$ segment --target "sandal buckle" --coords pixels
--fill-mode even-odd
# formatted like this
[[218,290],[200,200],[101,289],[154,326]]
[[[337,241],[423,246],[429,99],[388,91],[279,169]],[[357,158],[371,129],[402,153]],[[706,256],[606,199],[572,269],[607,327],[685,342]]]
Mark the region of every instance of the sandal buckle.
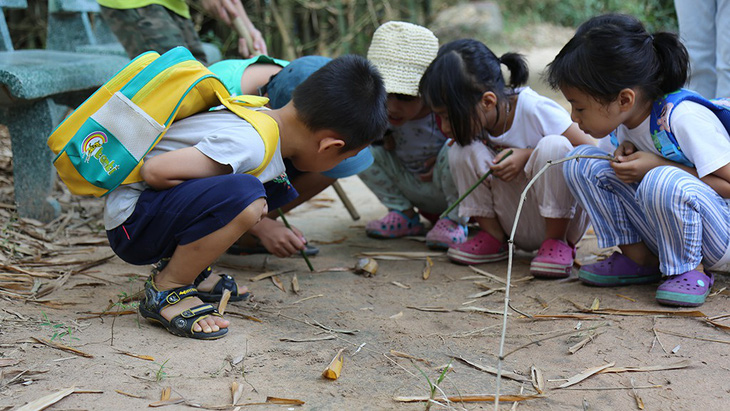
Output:
[[174,292],[170,294],[164,299],[166,300],[168,304],[173,305],[179,302],[181,299],[177,292]]

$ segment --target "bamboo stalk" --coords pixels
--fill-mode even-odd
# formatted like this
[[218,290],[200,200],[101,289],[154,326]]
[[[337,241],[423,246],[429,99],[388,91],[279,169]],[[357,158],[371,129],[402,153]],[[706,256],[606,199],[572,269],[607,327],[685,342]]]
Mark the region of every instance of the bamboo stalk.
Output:
[[240,37],[244,38],[245,40],[250,54],[254,56],[262,54],[258,50],[254,49],[253,39],[248,29],[240,16],[234,17],[233,24],[234,28]]

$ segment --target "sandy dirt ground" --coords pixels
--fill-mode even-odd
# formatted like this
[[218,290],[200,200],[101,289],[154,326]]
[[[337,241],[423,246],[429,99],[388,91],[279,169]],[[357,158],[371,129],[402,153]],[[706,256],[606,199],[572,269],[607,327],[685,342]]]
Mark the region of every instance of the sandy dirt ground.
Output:
[[[229,335],[217,341],[198,341],[176,337],[138,317],[125,297],[138,293],[151,267],[131,266],[112,256],[100,227],[100,202],[60,194],[65,215],[47,226],[14,217],[8,143],[4,137],[0,165],[0,409],[14,409],[58,391],[68,396],[49,407],[55,410],[141,410],[157,404],[169,409],[233,409],[231,385],[239,383],[241,409],[421,410],[427,403],[400,403],[395,397],[428,397],[443,369],[450,365],[435,395],[447,394],[452,401],[439,400],[431,409],[491,409],[489,402],[463,403],[459,398],[496,393],[496,376],[488,370],[498,364],[508,262],[479,265],[490,276],[448,262],[443,255],[433,255],[429,279],[422,279],[426,259],[380,260],[376,276],[357,275],[351,270],[362,252],[428,252],[423,242],[412,239],[382,241],[365,237],[364,222],[380,217],[387,211],[355,176],[341,181],[363,218],[353,222],[331,188],[288,216],[322,252],[311,260],[316,271],[310,272],[302,258],[281,259],[263,256],[224,256],[217,267],[252,289],[253,300],[228,304],[227,316],[231,323]],[[501,379],[500,393],[536,396],[519,403],[517,410],[729,410],[730,321],[717,317],[712,325],[707,318],[729,314],[728,277],[718,277],[708,302],[697,310],[663,308],[654,301],[655,285],[620,288],[596,288],[583,285],[574,278],[556,281],[534,280],[529,274],[530,254],[517,252],[512,266],[511,307],[507,320],[503,368],[512,379]],[[597,250],[593,234],[580,243],[577,260],[590,263],[606,250]],[[338,380],[323,379],[322,372],[341,349],[345,362]],[[285,292],[269,278],[251,282],[258,274],[276,272]],[[268,397],[300,400],[304,405],[278,405]],[[563,389],[558,386],[574,382],[582,372],[586,378]],[[169,388],[169,401],[160,403],[164,391]],[[533,383],[533,374],[540,374],[544,383]],[[294,275],[300,292],[291,291]],[[593,373],[604,366],[615,372]],[[501,409],[513,409],[513,404],[503,402]],[[58,343],[78,351],[59,350]]]

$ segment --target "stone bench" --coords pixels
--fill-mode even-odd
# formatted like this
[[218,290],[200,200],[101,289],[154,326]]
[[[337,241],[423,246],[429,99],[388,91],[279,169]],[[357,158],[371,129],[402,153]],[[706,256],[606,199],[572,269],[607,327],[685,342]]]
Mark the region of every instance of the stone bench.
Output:
[[54,128],[68,111],[67,106],[76,107],[124,66],[128,61],[128,57],[110,55],[104,56],[75,52],[43,49],[27,50],[14,50],[3,11],[9,8],[27,8],[27,0],[0,0],[0,123],[8,127],[12,143],[15,200],[19,216],[49,221],[58,216],[60,209],[57,201],[51,197],[55,171],[52,165],[52,154],[45,142]]

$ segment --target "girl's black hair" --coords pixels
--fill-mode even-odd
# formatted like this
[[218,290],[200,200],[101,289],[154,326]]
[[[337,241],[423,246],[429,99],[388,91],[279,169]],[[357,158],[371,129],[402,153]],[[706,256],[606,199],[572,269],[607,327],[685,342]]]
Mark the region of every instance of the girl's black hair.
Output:
[[604,105],[616,100],[620,91],[626,88],[639,88],[647,101],[653,101],[663,95],[676,90],[683,86],[687,80],[689,68],[689,59],[687,51],[676,34],[665,32],[658,32],[652,35],[648,33],[641,22],[632,16],[619,14],[606,14],[589,19],[579,27],[574,36],[561,50],[548,67],[546,75],[547,81],[555,90],[561,87],[573,87],[591,96]]
[[[478,118],[477,104],[485,92],[490,91],[497,95],[499,104],[507,104],[507,98],[514,88],[526,84],[529,74],[526,60],[522,55],[515,53],[507,53],[498,58],[486,45],[474,39],[461,39],[442,45],[437,56],[427,69],[420,81],[419,91],[426,104],[432,107],[446,107],[455,141],[461,145],[469,145],[474,139],[474,125]],[[501,69],[501,64],[505,65],[510,73],[510,83],[506,85]]]

